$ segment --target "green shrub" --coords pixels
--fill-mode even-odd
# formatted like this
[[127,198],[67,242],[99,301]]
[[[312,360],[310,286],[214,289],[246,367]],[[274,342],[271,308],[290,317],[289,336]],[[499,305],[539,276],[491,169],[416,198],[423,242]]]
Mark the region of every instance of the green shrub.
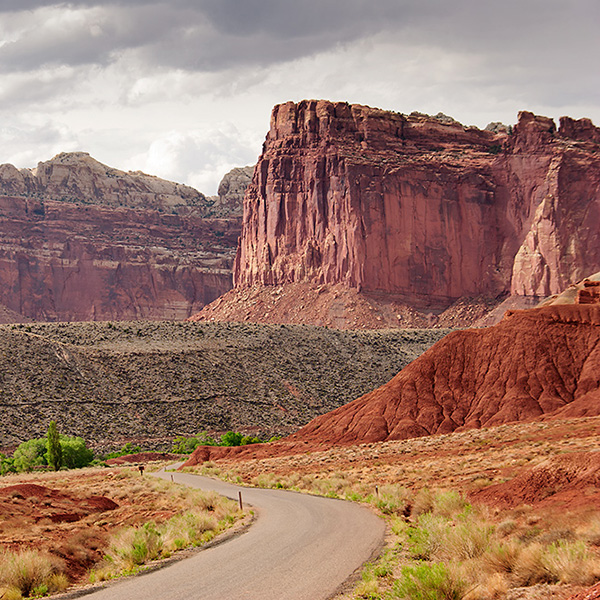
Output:
[[229,431],[221,436],[221,441],[220,446],[238,446],[242,445],[243,434],[237,432]]
[[17,470],[14,464],[14,457],[9,457],[1,453],[0,454],[0,475],[3,476],[9,473],[13,473],[17,471]]
[[263,442],[260,438],[252,436],[245,436],[240,432],[229,431],[222,435],[219,442],[204,432],[197,435],[189,437],[183,436],[177,436],[173,441],[172,452],[180,454],[190,454],[199,446],[239,446]]
[[14,466],[17,471],[31,471],[36,467],[48,465],[45,457],[46,451],[46,438],[40,438],[26,441],[20,444],[13,453]]
[[190,507],[189,511],[174,516],[165,522],[160,524],[149,522],[139,527],[127,527],[115,534],[109,542],[105,557],[104,563],[90,573],[90,581],[94,582],[109,579],[119,574],[136,572],[141,565],[152,560],[169,557],[174,551],[204,543],[234,522],[240,515],[236,502],[220,496],[215,492],[206,492],[185,488],[179,491],[183,498]]
[[493,534],[493,527],[478,519],[475,515],[462,513],[453,519],[431,513],[424,513],[419,518],[416,524],[406,530],[406,537],[407,549],[414,560],[426,560],[461,561],[478,557],[484,553],[488,547]]
[[255,436],[244,436],[241,441],[241,445],[247,445],[259,443],[263,443],[261,439]]
[[158,557],[162,548],[162,543],[161,536],[154,523],[150,522],[138,528],[129,528],[121,532],[112,542],[107,552],[107,556],[117,567],[126,571],[130,571],[143,564]]
[[177,436],[174,440],[172,451],[179,454],[191,454],[199,445],[210,446],[217,446],[218,442],[213,438],[204,433],[201,433],[196,436],[187,437],[185,436]]
[[5,459],[3,463],[8,473],[11,469],[18,472],[30,471],[35,468],[49,465],[55,468],[62,466],[69,468],[80,468],[89,465],[94,459],[93,451],[87,447],[86,443],[81,437],[69,436],[59,434],[58,439],[60,450],[57,450],[57,442],[54,436],[52,443],[53,449],[51,453],[48,437],[33,439],[24,442],[18,446],[13,455],[12,462]]
[[87,447],[86,442],[80,437],[71,437],[60,435],[60,442],[62,449],[62,461],[64,466],[70,469],[75,468],[81,468],[87,466],[93,461],[94,457],[93,451]]
[[412,558],[418,560],[429,560],[442,548],[450,524],[445,518],[429,513],[424,513],[419,518],[416,526],[408,528],[406,532],[408,550]]
[[414,566],[403,566],[400,579],[394,582],[392,593],[392,598],[411,600],[460,600],[465,590],[464,583],[450,576],[444,564],[433,563],[435,564],[421,564]]
[[112,452],[103,456],[104,460],[106,460],[132,454],[136,454],[142,452],[142,448],[139,446],[133,446],[131,442],[127,442],[119,451]]

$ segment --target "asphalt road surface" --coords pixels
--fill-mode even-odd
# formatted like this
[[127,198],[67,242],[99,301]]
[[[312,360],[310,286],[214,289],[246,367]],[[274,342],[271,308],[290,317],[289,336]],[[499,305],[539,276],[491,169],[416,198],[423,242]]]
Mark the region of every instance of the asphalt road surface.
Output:
[[[113,584],[88,596],[96,600],[323,600],[331,597],[362,564],[372,558],[383,544],[385,524],[367,509],[353,503],[285,491],[237,487],[212,479],[184,473],[173,473],[174,481],[198,488],[215,491],[236,500],[241,489],[244,506],[251,505],[257,516],[255,523],[243,534],[162,569]],[[158,473],[161,477],[171,479],[171,473]]]

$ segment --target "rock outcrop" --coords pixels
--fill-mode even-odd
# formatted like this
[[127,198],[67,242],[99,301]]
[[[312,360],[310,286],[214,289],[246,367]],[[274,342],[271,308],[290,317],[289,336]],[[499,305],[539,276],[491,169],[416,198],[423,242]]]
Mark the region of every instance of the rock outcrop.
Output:
[[124,319],[185,319],[232,287],[231,271],[242,220],[234,212],[224,218],[211,217],[212,203],[192,188],[138,172],[127,173],[103,165],[84,153],[61,154],[31,170],[19,170],[11,165],[0,165],[0,302],[9,309],[4,320],[70,321]]
[[225,174],[218,188],[218,196],[209,198],[213,203],[210,210],[211,216],[224,217],[234,216],[242,218],[243,212],[243,201],[245,194],[247,188],[251,182],[254,171],[254,166],[248,166],[235,168]]
[[[235,264],[234,285],[241,295],[254,286],[277,286],[300,283],[316,286],[340,284],[385,302],[393,301],[435,317],[462,298],[483,298],[497,303],[509,294],[534,300],[560,292],[568,283],[600,268],[600,131],[589,120],[562,118],[559,130],[551,119],[522,111],[514,128],[495,126],[487,130],[466,127],[443,115],[432,117],[418,113],[404,115],[357,105],[319,101],[303,101],[274,107],[270,129],[245,199],[243,228]],[[220,311],[199,318],[230,318],[227,305]]]
[[600,271],[576,283],[569,285],[567,289],[560,294],[551,296],[543,301],[539,306],[545,306],[567,304],[595,304],[600,303]]

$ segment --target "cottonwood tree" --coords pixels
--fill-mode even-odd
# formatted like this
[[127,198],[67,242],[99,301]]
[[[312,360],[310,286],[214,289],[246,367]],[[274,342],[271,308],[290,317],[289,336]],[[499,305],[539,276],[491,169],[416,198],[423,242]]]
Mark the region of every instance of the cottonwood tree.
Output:
[[55,421],[51,421],[47,433],[47,458],[49,466],[54,470],[57,471],[62,467],[62,447],[60,438]]

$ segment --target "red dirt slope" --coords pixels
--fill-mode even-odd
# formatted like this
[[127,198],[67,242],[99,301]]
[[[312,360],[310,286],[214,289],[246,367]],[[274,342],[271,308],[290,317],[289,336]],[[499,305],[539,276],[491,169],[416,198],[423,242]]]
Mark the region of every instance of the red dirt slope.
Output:
[[488,329],[459,331],[449,334],[382,387],[330,413],[315,419],[293,436],[307,441],[326,440],[332,443],[345,444],[400,439],[552,416],[591,416],[600,414],[600,305],[570,305],[509,312],[501,323]]
[[521,504],[559,506],[563,509],[572,509],[584,506],[598,506],[600,502],[600,452],[575,452],[552,457],[531,469],[528,469],[510,481],[485,488],[470,495],[475,500],[506,508],[512,508]]
[[518,421],[600,415],[600,305],[559,305],[507,313],[503,321],[492,328],[457,331],[451,333],[406,367],[387,384],[331,412],[316,418],[296,433],[277,444],[239,449],[218,449],[198,448],[190,460],[191,464],[214,458],[239,456],[244,457],[285,454],[325,445],[347,445],[424,436]]

